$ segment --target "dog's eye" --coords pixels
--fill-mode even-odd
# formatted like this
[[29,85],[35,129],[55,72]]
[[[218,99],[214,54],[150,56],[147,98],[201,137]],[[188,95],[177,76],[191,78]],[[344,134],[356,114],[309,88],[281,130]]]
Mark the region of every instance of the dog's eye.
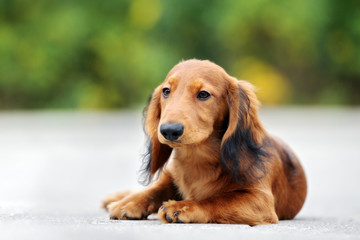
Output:
[[168,97],[170,93],[170,89],[168,88],[164,88],[162,91],[162,93],[165,99],[166,98]]
[[211,96],[210,93],[209,93],[205,91],[200,91],[197,96],[198,99],[203,101],[206,100]]

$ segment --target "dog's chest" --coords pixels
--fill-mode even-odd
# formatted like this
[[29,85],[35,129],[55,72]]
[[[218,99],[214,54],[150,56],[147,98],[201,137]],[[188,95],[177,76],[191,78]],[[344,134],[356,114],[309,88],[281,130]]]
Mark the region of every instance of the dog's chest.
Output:
[[217,182],[220,174],[220,170],[216,168],[211,168],[207,169],[202,168],[200,169],[195,166],[191,166],[191,167],[175,165],[172,170],[172,174],[174,179],[174,182],[178,188],[179,192],[182,196],[184,200],[195,200],[197,201],[205,199],[211,196],[220,191],[221,187]]

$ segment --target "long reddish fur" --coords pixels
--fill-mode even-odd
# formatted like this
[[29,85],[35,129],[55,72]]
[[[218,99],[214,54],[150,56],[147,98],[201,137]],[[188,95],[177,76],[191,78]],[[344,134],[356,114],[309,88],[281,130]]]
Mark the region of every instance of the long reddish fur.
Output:
[[[282,219],[293,219],[301,209],[306,198],[307,186],[305,175],[297,157],[283,141],[268,134],[264,129],[258,117],[259,104],[252,85],[245,81],[240,81],[230,76],[219,66],[209,61],[189,60],[180,63],[171,70],[163,83],[156,88],[146,109],[145,120],[145,128],[149,138],[149,155],[147,161],[147,170],[150,176],[159,173],[158,178],[152,182],[150,186],[139,192],[124,192],[112,195],[104,200],[104,207],[109,211],[111,219],[146,219],[151,213],[158,213],[160,220],[166,223],[226,223],[255,225],[276,223]],[[196,129],[185,133],[179,144],[168,142],[160,136],[159,127],[160,123],[181,121],[187,129]],[[192,97],[203,85],[211,88],[216,103],[197,103]],[[164,86],[172,87],[171,99],[163,99],[161,92]],[[172,159],[168,161],[172,153]]]

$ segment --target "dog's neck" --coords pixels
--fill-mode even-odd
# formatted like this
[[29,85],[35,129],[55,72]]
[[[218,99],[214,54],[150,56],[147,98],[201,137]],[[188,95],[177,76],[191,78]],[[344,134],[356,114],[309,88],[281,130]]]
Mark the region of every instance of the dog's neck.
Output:
[[[173,158],[169,167],[174,169],[173,174],[175,184],[179,187],[184,199],[200,200],[209,197],[210,192],[208,192],[204,189],[212,189],[215,181],[217,186],[221,189],[221,183],[225,179],[221,179],[223,172],[220,163],[220,148],[221,140],[218,138],[210,137],[204,142],[183,147],[173,149]],[[212,194],[215,191],[211,191]]]

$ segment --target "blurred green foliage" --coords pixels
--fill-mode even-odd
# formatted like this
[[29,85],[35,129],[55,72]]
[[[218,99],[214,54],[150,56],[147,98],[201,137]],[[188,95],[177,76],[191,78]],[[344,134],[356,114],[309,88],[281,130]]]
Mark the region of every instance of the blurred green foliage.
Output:
[[0,109],[66,108],[115,108],[136,106],[144,103],[154,87],[162,81],[171,67],[183,59],[193,58],[209,59],[222,66],[233,76],[251,81],[259,88],[258,95],[264,104],[360,104],[360,1],[322,0],[280,0],[276,1],[260,0],[243,1],[223,0],[108,0],[104,1],[86,0],[64,0],[60,1],[40,0],[0,0]]

